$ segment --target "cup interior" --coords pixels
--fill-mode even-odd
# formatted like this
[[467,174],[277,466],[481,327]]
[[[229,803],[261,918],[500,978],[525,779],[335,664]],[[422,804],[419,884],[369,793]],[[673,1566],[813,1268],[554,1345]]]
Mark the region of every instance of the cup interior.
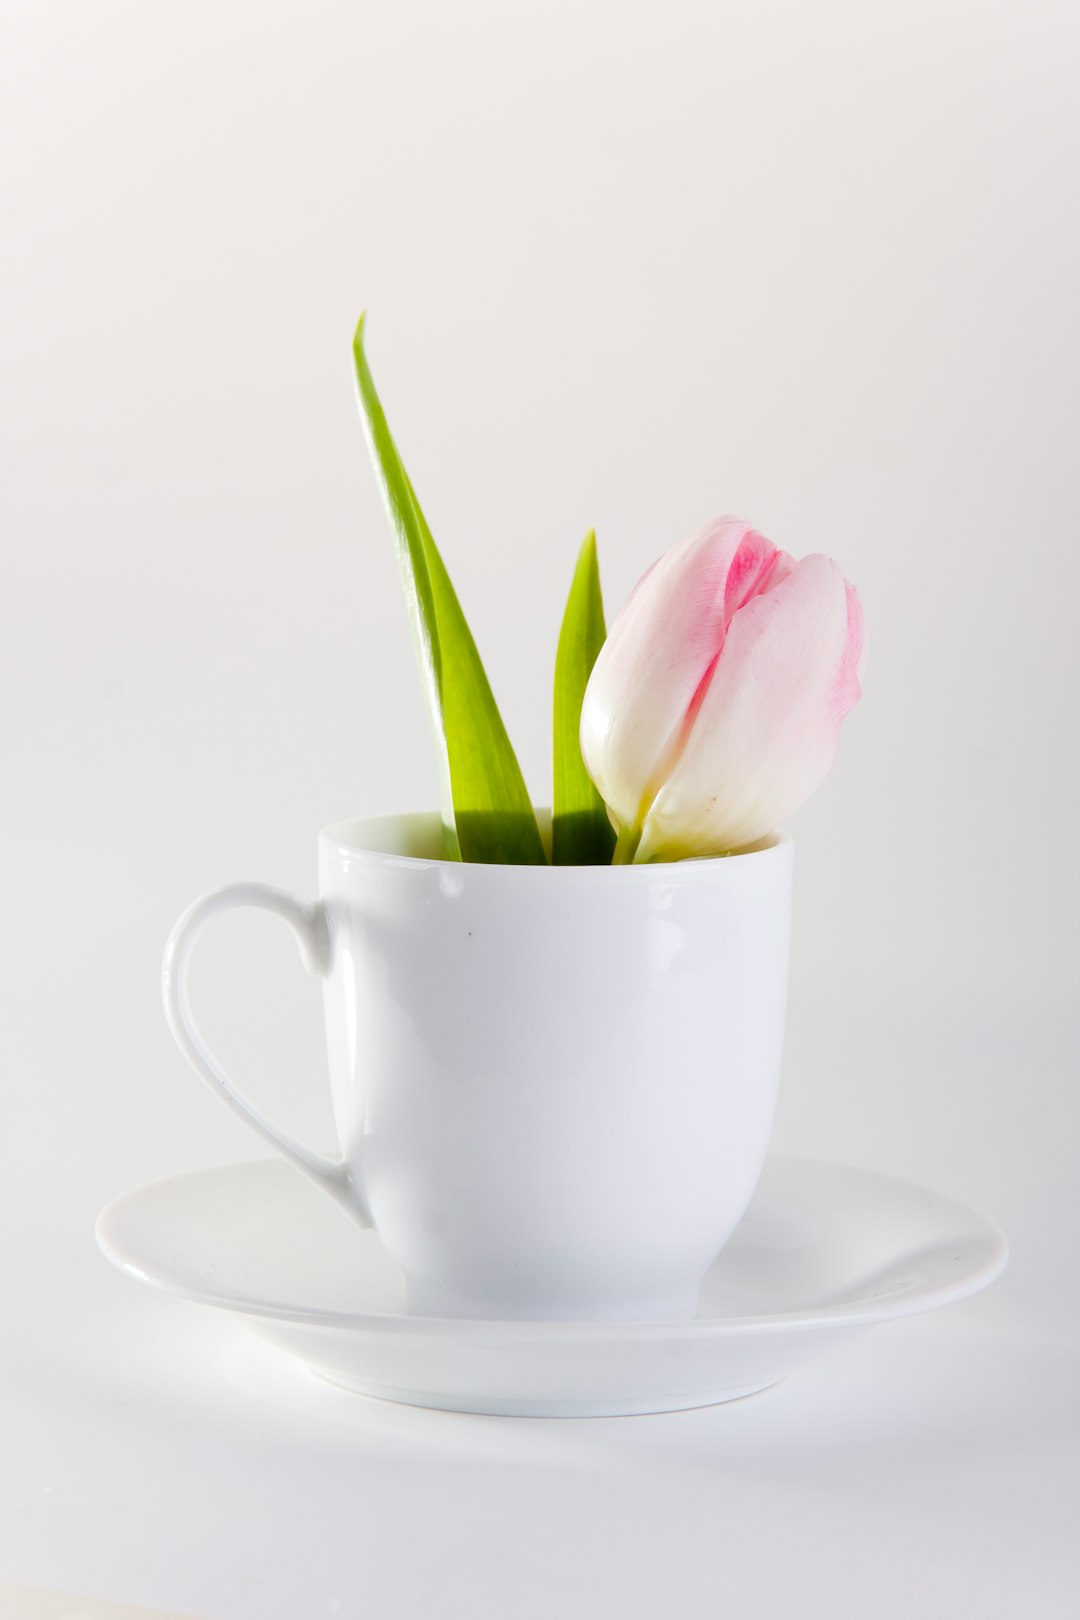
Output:
[[[426,862],[447,860],[441,816],[438,811],[420,811],[341,821],[322,830],[321,838],[344,852],[364,852]],[[729,855],[700,858],[706,860],[729,860],[767,851],[787,841],[788,834],[774,831],[752,844]],[[546,807],[534,807],[545,849],[550,859],[551,845],[551,810]],[[677,865],[683,867],[700,863],[688,860],[676,863],[657,863],[650,867],[628,867],[620,869],[627,872],[653,870],[662,865]]]

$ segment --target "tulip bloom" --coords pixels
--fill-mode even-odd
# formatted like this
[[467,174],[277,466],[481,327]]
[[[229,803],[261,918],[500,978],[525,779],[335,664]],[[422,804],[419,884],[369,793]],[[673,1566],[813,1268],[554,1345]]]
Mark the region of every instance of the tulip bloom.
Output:
[[581,754],[619,835],[615,861],[673,860],[736,851],[770,832],[820,785],[835,759],[841,721],[859,700],[864,651],[863,619],[858,597],[833,560],[821,554],[796,561],[738,518],[725,517],[666,553],[640,581],[600,651],[585,693],[581,717]]

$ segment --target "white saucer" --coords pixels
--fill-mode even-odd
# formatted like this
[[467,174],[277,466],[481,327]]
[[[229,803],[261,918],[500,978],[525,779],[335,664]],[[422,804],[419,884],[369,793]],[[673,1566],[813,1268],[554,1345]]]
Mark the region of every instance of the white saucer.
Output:
[[144,1186],[117,1199],[99,1217],[95,1235],[104,1254],[126,1273],[169,1293],[246,1314],[258,1332],[334,1383],[376,1398],[451,1410],[510,1415],[593,1416],[669,1411],[723,1402],[762,1390],[860,1329],[962,1299],[993,1282],[1006,1264],[1007,1243],[991,1222],[944,1197],[874,1172],[777,1155],[770,1158],[745,1219],[706,1277],[697,1319],[667,1323],[529,1323],[436,1318],[405,1315],[402,1275],[373,1232],[363,1232],[284,1161],[252,1162],[184,1174]]

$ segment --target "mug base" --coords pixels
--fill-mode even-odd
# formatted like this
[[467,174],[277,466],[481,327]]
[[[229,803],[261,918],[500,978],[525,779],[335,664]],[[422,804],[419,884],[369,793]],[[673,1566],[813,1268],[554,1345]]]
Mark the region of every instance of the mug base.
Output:
[[643,1297],[604,1299],[503,1293],[480,1297],[470,1296],[421,1283],[408,1283],[406,1291],[409,1316],[449,1319],[537,1322],[608,1322],[619,1323],[670,1322],[694,1319],[698,1314],[700,1285]]

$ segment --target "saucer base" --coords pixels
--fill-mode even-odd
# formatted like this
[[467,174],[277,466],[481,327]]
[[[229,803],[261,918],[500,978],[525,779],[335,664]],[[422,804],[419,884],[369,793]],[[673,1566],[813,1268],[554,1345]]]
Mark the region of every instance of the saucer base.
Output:
[[750,1397],[774,1387],[782,1379],[773,1378],[736,1388],[667,1397],[578,1400],[553,1399],[497,1399],[480,1395],[441,1393],[435,1395],[429,1390],[410,1390],[335,1377],[309,1366],[309,1371],[321,1381],[335,1388],[377,1400],[444,1411],[491,1416],[538,1418],[597,1418],[654,1415],[720,1405]]

